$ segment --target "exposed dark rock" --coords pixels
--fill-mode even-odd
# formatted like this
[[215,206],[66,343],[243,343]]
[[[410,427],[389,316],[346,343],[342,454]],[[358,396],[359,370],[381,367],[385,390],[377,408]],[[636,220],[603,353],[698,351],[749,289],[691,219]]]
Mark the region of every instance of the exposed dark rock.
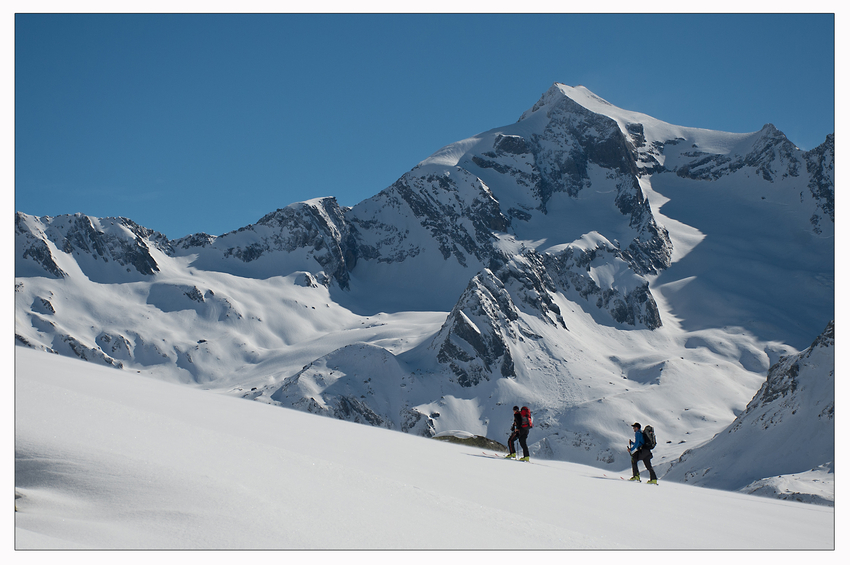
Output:
[[778,176],[798,176],[801,164],[797,156],[799,150],[788,140],[786,136],[771,124],[766,124],[762,129],[751,150],[745,155],[712,154],[699,151],[683,154],[694,157],[694,160],[675,169],[677,176],[698,180],[716,180],[725,175],[733,173],[745,167],[750,167],[766,181],[772,182]]
[[[511,223],[501,212],[498,202],[481,181],[463,169],[456,169],[449,174],[439,175],[429,173],[417,174],[417,169],[405,175],[367,203],[410,212],[418,223],[430,234],[445,259],[452,258],[465,268],[472,257],[484,263],[493,252],[494,232],[505,232]],[[374,259],[380,262],[397,262],[420,254],[419,243],[411,241],[409,232],[396,226],[384,224],[356,207],[350,215],[352,223],[363,233],[370,231],[378,236],[377,242],[370,245],[361,242],[358,251],[364,259]]]
[[[800,363],[809,357],[816,348],[834,348],[834,321],[831,321],[822,333],[814,341],[808,349],[799,354],[783,357],[780,361],[771,367],[765,382],[748,406],[745,414],[759,409],[764,406],[775,402],[781,398],[793,395],[798,387],[798,378],[800,370]],[[830,417],[833,412],[830,408]]]
[[506,446],[496,441],[483,436],[475,435],[471,437],[457,437],[453,435],[441,435],[443,436],[433,437],[435,440],[458,444],[506,453],[510,450]]
[[473,278],[430,346],[437,351],[437,360],[441,363],[447,365],[456,376],[458,384],[464,387],[472,387],[492,377],[515,377],[515,368],[507,341],[516,337],[511,323],[517,321],[519,316],[510,295],[502,282],[488,269]]
[[530,149],[524,138],[516,135],[500,135],[502,134],[496,136],[494,147],[497,151],[518,155],[529,153]]
[[[807,170],[812,176],[808,186],[819,208],[834,222],[834,134],[830,134],[826,138],[825,142],[816,148],[804,154]],[[813,219],[813,224],[817,226],[820,222]]]
[[18,212],[16,215],[16,238],[23,244],[23,252],[20,258],[23,260],[31,259],[41,266],[48,275],[54,278],[65,278],[67,275],[57,264],[45,240],[30,232],[26,224],[23,213]]
[[636,176],[638,172],[633,152],[615,121],[609,118],[592,112],[565,96],[561,96],[548,110],[550,119],[543,133],[534,135],[530,141],[531,149],[535,159],[535,165],[540,174],[538,193],[541,200],[541,209],[545,211],[547,202],[553,193],[563,191],[574,197],[590,183],[586,169],[590,162],[624,175]]
[[622,285],[617,288],[601,289],[589,274],[592,264],[607,264],[617,261],[630,265],[634,263],[628,253],[611,246],[600,246],[594,249],[586,250],[570,247],[556,254],[547,254],[544,259],[547,270],[557,288],[566,291],[573,289],[579,296],[603,311],[608,311],[614,321],[631,326],[638,327],[642,325],[649,329],[656,329],[662,326],[659,310],[649,288],[648,282],[639,275],[640,270],[633,270],[631,277],[631,285]]

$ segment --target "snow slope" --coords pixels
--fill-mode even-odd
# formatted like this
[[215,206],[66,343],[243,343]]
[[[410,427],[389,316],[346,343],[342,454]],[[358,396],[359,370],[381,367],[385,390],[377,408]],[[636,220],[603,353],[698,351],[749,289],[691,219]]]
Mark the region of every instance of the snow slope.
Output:
[[704,445],[684,453],[665,476],[670,479],[705,486],[808,501],[824,504],[834,504],[835,396],[834,324],[830,324],[814,343],[800,354],[786,357],[772,367],[766,381],[742,414],[726,429]]
[[[486,458],[480,450],[236,399],[38,351],[16,347],[16,488],[15,548],[116,549],[512,549],[699,549],[834,549],[834,509],[662,482],[658,487],[621,481],[616,474],[572,463],[547,461],[530,464]],[[636,522],[652,524],[650,529],[635,528]]]

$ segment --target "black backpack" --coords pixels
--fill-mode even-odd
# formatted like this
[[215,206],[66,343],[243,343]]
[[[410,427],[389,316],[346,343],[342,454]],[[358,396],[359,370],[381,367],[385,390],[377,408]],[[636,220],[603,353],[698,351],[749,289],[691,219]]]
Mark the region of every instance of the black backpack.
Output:
[[644,427],[642,432],[643,434],[645,446],[649,449],[654,449],[656,446],[656,438],[653,427],[648,425]]

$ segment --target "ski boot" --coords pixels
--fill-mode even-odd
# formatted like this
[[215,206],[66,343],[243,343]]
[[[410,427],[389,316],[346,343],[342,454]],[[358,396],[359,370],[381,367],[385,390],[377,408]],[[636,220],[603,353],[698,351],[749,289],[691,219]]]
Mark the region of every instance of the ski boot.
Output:
[[504,457],[507,459],[516,459],[516,453],[510,453],[506,456]]
[[640,476],[636,475],[629,479],[629,481],[634,481],[641,482]]
[[652,484],[657,485],[658,483],[656,479],[652,479],[648,481],[648,484]]
[[519,461],[529,462],[530,460],[531,459],[527,456],[525,456],[521,458],[520,457]]

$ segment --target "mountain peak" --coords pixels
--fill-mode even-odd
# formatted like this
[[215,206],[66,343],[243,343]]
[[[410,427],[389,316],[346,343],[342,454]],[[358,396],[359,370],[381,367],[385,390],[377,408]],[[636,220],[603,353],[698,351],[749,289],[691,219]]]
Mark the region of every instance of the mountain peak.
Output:
[[594,93],[584,86],[580,85],[573,87],[562,83],[556,82],[544,93],[535,105],[521,116],[519,121],[523,121],[544,108],[552,109],[562,104],[571,102],[591,112],[608,116],[610,110],[623,111]]

